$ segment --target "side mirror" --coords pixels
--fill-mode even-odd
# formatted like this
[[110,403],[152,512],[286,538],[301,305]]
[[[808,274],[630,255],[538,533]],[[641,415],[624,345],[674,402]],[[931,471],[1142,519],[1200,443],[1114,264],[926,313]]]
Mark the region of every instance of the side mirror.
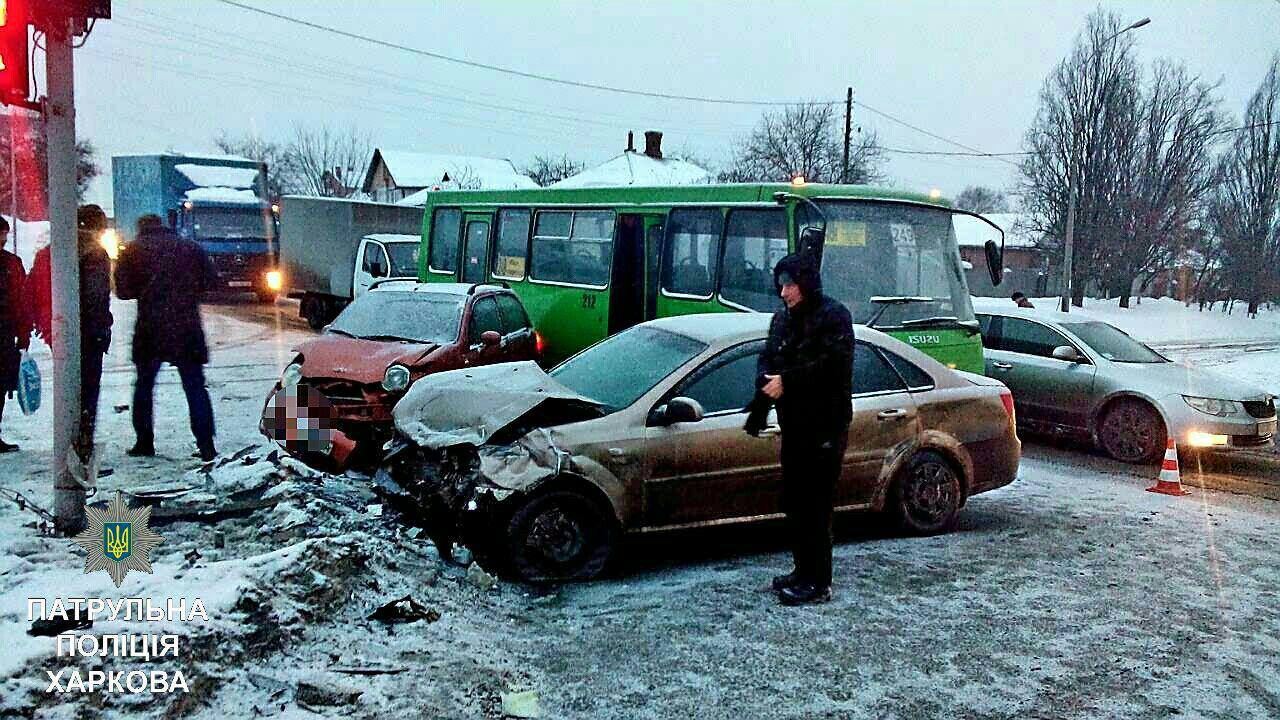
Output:
[[489,330],[481,333],[480,338],[480,342],[487,346],[497,346],[501,341],[501,336],[497,331]]
[[993,286],[999,286],[1003,280],[1004,271],[1003,264],[1003,255],[1002,250],[995,240],[987,240],[984,245],[985,255],[991,282]]
[[1057,346],[1052,352],[1052,357],[1056,359],[1071,362],[1082,362],[1083,359],[1074,347],[1068,346]]
[[685,397],[676,397],[654,411],[650,419],[650,424],[658,426],[667,426],[677,423],[700,422],[704,414],[702,406],[695,400]]
[[825,242],[825,230],[811,226],[806,226],[800,231],[799,246],[799,252],[809,252],[814,254],[817,258],[821,258],[823,249]]

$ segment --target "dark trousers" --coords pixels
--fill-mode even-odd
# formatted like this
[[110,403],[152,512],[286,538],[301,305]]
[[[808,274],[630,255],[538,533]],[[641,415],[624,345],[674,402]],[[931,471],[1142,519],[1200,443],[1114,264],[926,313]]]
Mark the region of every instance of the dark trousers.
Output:
[[93,347],[81,347],[81,411],[78,432],[78,451],[82,458],[87,459],[93,447],[96,428],[97,409],[99,400],[103,367],[103,352]]
[[832,580],[832,522],[835,488],[841,472],[843,456],[847,442],[847,432],[842,432],[830,440],[810,434],[789,433],[784,429],[782,437],[781,459],[783,490],[783,508],[786,514],[786,527],[793,554],[796,572],[802,582],[811,583],[819,587],[830,587]]
[[[202,364],[191,362],[179,362],[174,364],[179,373],[189,409],[191,429],[199,448],[212,448],[215,430],[212,406],[205,384]],[[137,371],[133,399],[132,417],[136,437],[139,444],[145,446],[154,446],[153,405],[155,380],[162,363],[158,359],[135,363]]]

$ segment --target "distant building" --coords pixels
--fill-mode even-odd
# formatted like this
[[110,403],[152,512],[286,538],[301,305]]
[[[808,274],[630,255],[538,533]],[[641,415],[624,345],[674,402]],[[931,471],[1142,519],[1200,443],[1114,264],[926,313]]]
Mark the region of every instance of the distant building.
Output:
[[556,188],[572,188],[681,185],[710,183],[713,178],[707,170],[687,161],[673,158],[664,158],[661,148],[662,133],[648,130],[645,134],[646,146],[643,153],[637,152],[633,143],[633,134],[628,132],[628,145],[623,153],[597,166],[555,183],[550,186]]
[[517,171],[509,160],[470,156],[446,155],[375,149],[361,189],[371,199],[379,202],[421,205],[426,201],[425,193],[441,189],[516,189],[538,187],[531,179]]
[[1007,297],[1017,290],[1031,297],[1043,296],[1051,283],[1048,274],[1047,253],[1040,247],[1036,234],[1029,227],[1024,216],[1016,213],[992,213],[984,215],[1004,231],[1004,278],[999,287],[992,286],[987,266],[984,247],[986,240],[993,239],[999,242],[999,235],[988,225],[967,216],[955,215],[955,226],[961,258],[964,263],[967,282],[973,295],[991,297]]

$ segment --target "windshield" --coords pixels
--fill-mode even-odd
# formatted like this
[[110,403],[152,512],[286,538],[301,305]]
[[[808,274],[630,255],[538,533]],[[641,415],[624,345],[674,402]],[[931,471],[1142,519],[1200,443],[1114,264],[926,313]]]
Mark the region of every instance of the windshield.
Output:
[[398,242],[392,242],[385,245],[390,261],[390,277],[417,277],[418,271],[418,263],[420,248],[420,243]]
[[[822,264],[824,292],[847,305],[856,323],[867,323],[883,310],[873,325],[877,327],[898,327],[918,321],[974,321],[974,317],[952,223],[952,214],[945,210],[890,203],[858,201],[820,201],[828,222]],[[885,308],[870,301],[875,296],[914,299]],[[797,221],[800,226],[810,222],[811,212],[802,204],[797,207]]]
[[328,331],[360,338],[395,339],[428,343],[451,343],[457,340],[465,301],[463,297],[439,293],[427,293],[392,291],[372,291],[355,300],[342,311],[329,327]]
[[578,393],[603,404],[607,412],[614,412],[633,403],[673,371],[705,350],[705,344],[681,335],[649,327],[636,327],[613,336],[589,348],[554,368],[549,374],[559,382]]
[[1080,323],[1062,323],[1062,327],[1076,336],[1105,359],[1116,362],[1135,363],[1156,363],[1169,362],[1167,359],[1113,326],[1100,322],[1084,322]]
[[195,238],[266,239],[274,236],[272,229],[274,224],[269,211],[259,208],[198,208],[192,212],[193,228]]

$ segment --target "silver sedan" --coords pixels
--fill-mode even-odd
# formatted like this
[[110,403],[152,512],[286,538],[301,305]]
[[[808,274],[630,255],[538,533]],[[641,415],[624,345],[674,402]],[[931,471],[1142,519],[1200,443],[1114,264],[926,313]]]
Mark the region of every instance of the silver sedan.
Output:
[[1011,308],[979,313],[987,375],[1005,382],[1012,392],[1019,426],[1043,432],[1085,436],[1114,458],[1127,462],[1150,462],[1160,457],[1171,435],[1183,448],[1228,449],[1271,445],[1277,426],[1274,397],[1258,387],[1173,362],[1109,324],[1058,313]]

